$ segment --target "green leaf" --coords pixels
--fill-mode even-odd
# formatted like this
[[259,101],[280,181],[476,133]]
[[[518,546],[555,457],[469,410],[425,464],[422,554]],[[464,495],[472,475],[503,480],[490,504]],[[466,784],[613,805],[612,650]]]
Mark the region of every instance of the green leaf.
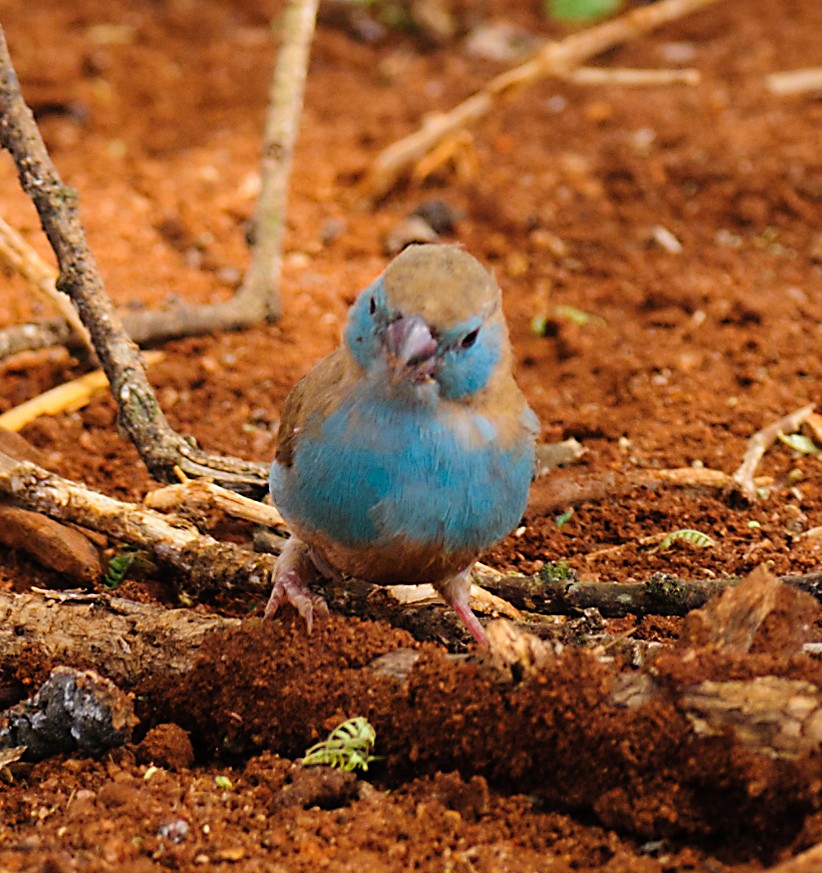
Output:
[[621,0],[547,0],[546,5],[547,14],[553,19],[559,21],[589,21],[607,16],[618,10],[621,5]]
[[111,590],[116,590],[123,581],[132,565],[137,557],[137,552],[124,551],[113,557],[109,563],[108,569],[105,577],[102,583],[105,587]]
[[715,545],[715,541],[708,535],[699,531],[692,529],[680,529],[666,535],[659,544],[657,551],[663,551],[667,549],[676,541],[683,541],[700,548],[706,548]]
[[555,517],[555,523],[557,528],[560,529],[573,517],[574,513],[573,507]]
[[553,311],[554,317],[568,321],[579,326],[585,326],[589,324],[605,324],[605,320],[600,316],[586,312],[570,305],[557,305]]
[[368,764],[378,759],[371,754],[376,740],[375,730],[364,717],[356,717],[341,724],[333,730],[326,740],[316,744],[307,750],[302,762],[305,765],[322,765],[336,767],[348,771],[357,769],[368,770]]
[[795,451],[802,454],[815,455],[819,453],[820,449],[810,438],[801,433],[785,434],[781,432],[778,435],[779,440]]

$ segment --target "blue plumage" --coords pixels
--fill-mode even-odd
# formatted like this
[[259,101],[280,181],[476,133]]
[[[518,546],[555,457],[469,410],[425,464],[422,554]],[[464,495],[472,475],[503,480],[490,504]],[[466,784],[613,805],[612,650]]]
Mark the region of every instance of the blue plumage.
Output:
[[320,603],[304,586],[310,571],[356,575],[375,582],[432,582],[461,615],[478,641],[484,642],[484,632],[468,606],[469,569],[481,551],[502,539],[518,522],[524,510],[533,469],[536,420],[512,378],[509,345],[496,282],[473,258],[454,246],[416,246],[401,254],[378,280],[362,292],[351,311],[342,347],[315,367],[293,390],[284,409],[278,452],[269,477],[273,499],[295,534],[278,563],[268,615],[285,599],[293,603],[308,619]]

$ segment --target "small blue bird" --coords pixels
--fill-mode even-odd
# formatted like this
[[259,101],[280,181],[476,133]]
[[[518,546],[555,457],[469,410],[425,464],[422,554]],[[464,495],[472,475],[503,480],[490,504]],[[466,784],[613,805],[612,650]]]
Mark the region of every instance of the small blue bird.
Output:
[[265,613],[270,617],[285,600],[295,606],[311,627],[313,613],[328,611],[325,602],[306,587],[311,578],[352,576],[380,584],[430,583],[455,610],[479,643],[487,646],[485,631],[469,606],[470,570],[482,551],[504,539],[524,513],[534,467],[537,420],[513,378],[511,350],[497,282],[473,257],[453,245],[416,245],[402,252],[353,304],[341,346],[312,369],[289,393],[281,420],[278,447],[270,475],[270,494],[293,533],[277,561],[272,592]]

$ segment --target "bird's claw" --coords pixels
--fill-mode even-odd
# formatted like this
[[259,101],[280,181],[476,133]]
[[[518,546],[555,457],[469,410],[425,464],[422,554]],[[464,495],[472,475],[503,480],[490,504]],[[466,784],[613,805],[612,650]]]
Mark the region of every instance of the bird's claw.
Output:
[[277,577],[272,590],[264,612],[264,619],[268,619],[274,616],[281,605],[286,602],[296,609],[305,622],[308,632],[312,630],[314,615],[323,616],[329,614],[329,608],[324,598],[312,592],[299,577],[295,572],[287,572]]

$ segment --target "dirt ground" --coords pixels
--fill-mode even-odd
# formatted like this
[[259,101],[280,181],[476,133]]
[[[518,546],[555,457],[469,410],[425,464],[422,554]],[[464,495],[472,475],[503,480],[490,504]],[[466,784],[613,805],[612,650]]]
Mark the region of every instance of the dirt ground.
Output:
[[[456,36],[440,42],[400,29],[369,42],[336,19],[322,21],[315,40],[288,212],[281,321],[243,331],[169,342],[149,375],[172,425],[212,450],[267,462],[274,454],[279,410],[292,383],[337,343],[349,303],[386,265],[385,236],[422,203],[445,200],[457,219],[442,239],[456,241],[498,272],[521,384],[540,420],[544,442],[576,437],[588,451],[576,465],[537,481],[523,526],[484,559],[495,568],[533,573],[549,562],[566,561],[582,581],[644,581],[658,571],[701,580],[748,572],[764,562],[777,574],[817,572],[822,564],[822,458],[777,442],[756,471],[771,482],[753,505],[714,489],[637,483],[650,470],[702,466],[733,473],[753,432],[793,410],[822,400],[822,105],[819,91],[778,97],[764,83],[772,72],[822,65],[822,7],[817,0],[727,0],[611,52],[596,62],[604,67],[695,67],[700,84],[633,87],[545,81],[515,95],[471,129],[475,171],[459,178],[445,168],[426,182],[403,184],[376,206],[365,205],[357,186],[378,151],[416,128],[425,113],[449,109],[507,66],[469,51],[467,37],[482,24],[507,22],[538,38],[559,34],[535,1],[487,0],[453,5]],[[683,717],[660,703],[617,725],[602,697],[613,676],[570,648],[553,676],[504,693],[474,668],[454,666],[441,647],[426,643],[406,691],[361,675],[373,657],[416,642],[387,624],[334,616],[311,637],[287,617],[267,627],[255,622],[216,641],[175,691],[153,676],[135,690],[141,720],[133,745],[101,758],[62,756],[22,768],[0,787],[0,870],[384,870],[389,871],[760,870],[822,841],[822,768],[815,752],[794,768],[742,750],[726,735],[700,758]],[[0,0],[0,16],[26,97],[64,180],[78,189],[85,226],[111,296],[124,308],[222,300],[237,287],[247,263],[245,232],[257,190],[258,155],[279,6],[271,1]],[[117,433],[113,401],[103,394],[81,411],[37,420],[22,432],[56,471],[116,497],[140,500],[154,485],[134,450]],[[376,723],[380,761],[361,779],[291,766],[304,749],[344,718],[362,713]],[[0,412],[83,372],[77,360],[58,349],[0,363]],[[822,684],[819,663],[773,638],[750,660],[700,661],[695,677],[788,676]],[[50,253],[7,154],[0,160],[0,212],[46,258]],[[62,584],[25,551],[0,546],[0,584],[9,591]],[[0,327],[48,315],[9,272],[0,275]],[[629,617],[605,623],[610,632],[675,646],[683,624],[674,618]],[[174,580],[156,575],[123,582],[118,595],[174,605]],[[687,527],[711,535],[714,545],[652,550],[649,538]],[[24,666],[1,682],[6,705],[25,695],[43,672]],[[262,603],[222,597],[215,604],[231,615],[261,614]]]

